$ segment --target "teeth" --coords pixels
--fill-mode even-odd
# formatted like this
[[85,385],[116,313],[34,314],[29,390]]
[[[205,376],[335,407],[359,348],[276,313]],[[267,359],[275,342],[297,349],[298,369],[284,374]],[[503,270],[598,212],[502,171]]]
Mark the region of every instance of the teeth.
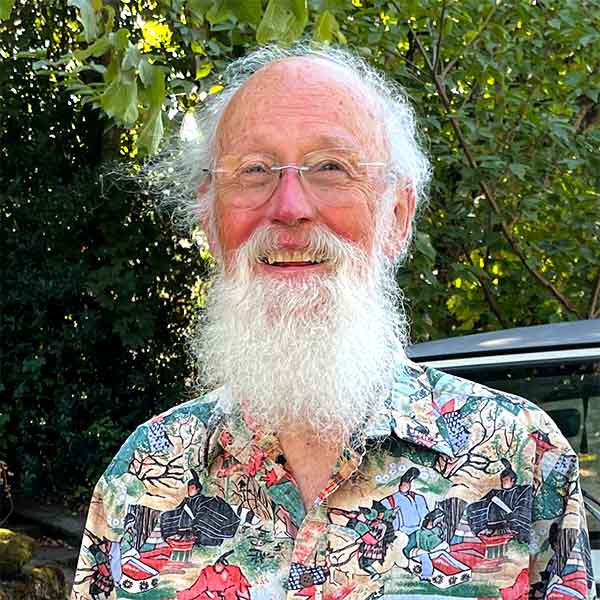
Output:
[[261,258],[261,261],[269,264],[280,263],[307,262],[311,262],[316,263],[323,262],[323,257],[301,250],[290,251],[284,250],[277,250]]

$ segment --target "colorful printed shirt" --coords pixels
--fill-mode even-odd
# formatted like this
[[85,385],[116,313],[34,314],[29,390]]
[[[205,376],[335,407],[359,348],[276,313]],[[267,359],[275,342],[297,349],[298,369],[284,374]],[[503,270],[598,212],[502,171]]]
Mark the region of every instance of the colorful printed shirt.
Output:
[[275,436],[251,430],[238,415],[222,409],[223,389],[176,407],[140,426],[124,445],[101,478],[93,494],[71,600],[95,599],[184,600],[247,600],[300,599],[347,600],[462,598],[517,600],[544,598],[551,600],[594,598],[595,594],[576,455],[547,415],[529,401],[402,360],[398,362],[394,385],[387,401],[388,411],[371,419],[363,445],[350,445],[339,458],[328,485],[307,510]]

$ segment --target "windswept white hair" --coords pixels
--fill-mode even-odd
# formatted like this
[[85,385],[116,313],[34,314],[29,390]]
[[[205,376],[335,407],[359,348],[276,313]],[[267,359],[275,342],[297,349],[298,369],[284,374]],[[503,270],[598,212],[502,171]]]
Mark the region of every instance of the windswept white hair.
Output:
[[212,224],[212,205],[215,195],[207,193],[200,204],[196,191],[206,172],[214,166],[216,134],[220,120],[228,104],[236,93],[251,76],[261,69],[277,61],[295,57],[315,58],[331,63],[345,70],[360,81],[378,111],[391,160],[390,168],[394,175],[408,179],[414,191],[418,211],[425,203],[431,174],[430,163],[423,149],[416,122],[415,114],[403,89],[350,51],[326,46],[318,47],[302,42],[287,48],[271,45],[259,48],[230,64],[224,74],[224,89],[219,93],[209,96],[195,118],[199,134],[190,140],[178,137],[161,152],[158,157],[148,163],[144,171],[149,175],[159,206],[170,211],[175,223],[185,229],[190,230],[205,219]]

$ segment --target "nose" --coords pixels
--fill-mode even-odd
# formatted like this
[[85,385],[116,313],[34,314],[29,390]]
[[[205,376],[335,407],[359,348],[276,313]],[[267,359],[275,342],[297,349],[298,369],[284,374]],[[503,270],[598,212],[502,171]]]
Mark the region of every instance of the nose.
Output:
[[314,204],[309,197],[309,193],[306,189],[301,180],[301,172],[297,169],[289,167],[280,171],[278,184],[270,200],[269,214],[268,215],[271,221],[291,225],[296,224],[314,219],[316,210]]

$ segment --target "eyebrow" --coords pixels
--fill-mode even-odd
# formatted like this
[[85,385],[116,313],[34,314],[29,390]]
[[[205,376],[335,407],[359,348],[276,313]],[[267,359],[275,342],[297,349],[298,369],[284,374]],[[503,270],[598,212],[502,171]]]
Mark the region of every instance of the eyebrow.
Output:
[[318,136],[315,140],[321,148],[346,148],[350,150],[360,150],[356,140],[352,137],[333,134],[323,134]]

